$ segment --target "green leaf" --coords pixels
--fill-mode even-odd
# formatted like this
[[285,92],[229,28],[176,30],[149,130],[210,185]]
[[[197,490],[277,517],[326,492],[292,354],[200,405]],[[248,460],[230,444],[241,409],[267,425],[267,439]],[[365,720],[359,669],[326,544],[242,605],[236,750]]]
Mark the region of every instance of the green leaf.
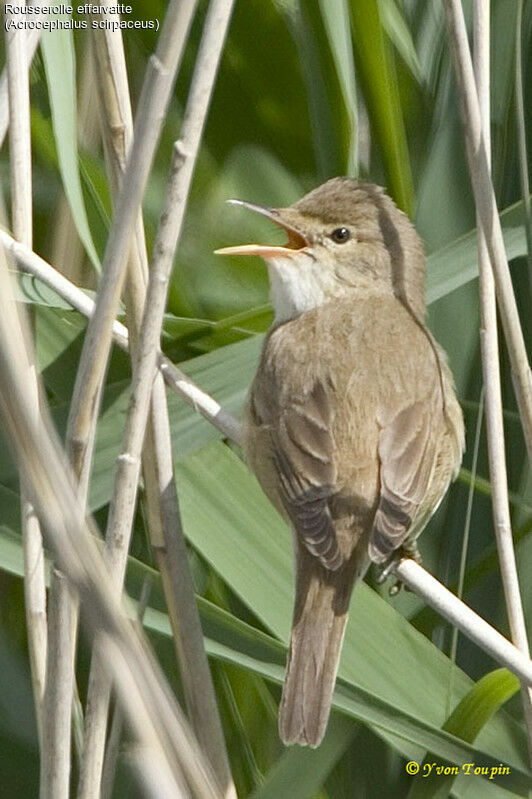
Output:
[[[482,677],[456,707],[443,726],[443,729],[470,743],[474,741],[483,727],[501,706],[520,690],[520,683],[516,676],[510,673],[507,669],[500,668]],[[457,778],[455,775],[438,774],[437,769],[450,765],[444,762],[433,763],[433,754],[429,753],[424,759],[417,777],[413,780],[408,799],[443,799],[450,795]],[[488,770],[488,779],[493,779],[500,769],[503,777],[507,776],[504,772],[502,764],[489,767],[484,763],[470,762],[469,772],[475,767],[480,765]],[[502,785],[506,782],[501,778]]]
[[[236,344],[230,345],[186,362],[182,366],[184,372],[228,410],[238,416],[242,406],[258,360],[261,344],[261,337],[255,336]],[[115,464],[121,443],[123,423],[127,409],[129,384],[121,383],[106,389],[104,396],[105,409],[99,421],[93,473],[90,489],[90,506],[93,510],[107,503],[112,489]],[[183,458],[221,437],[219,432],[173,392],[168,392],[168,404],[174,454],[175,458]],[[56,410],[57,418],[61,418],[63,425],[68,412],[68,404]]]
[[520,689],[520,683],[517,677],[504,668],[499,668],[483,676],[457,706],[444,725],[444,729],[470,743],[474,741],[486,723],[502,705],[512,697]]
[[16,298],[19,302],[57,308],[70,311],[71,307],[65,300],[52,289],[37,278],[32,275],[16,272],[16,279],[13,283],[16,289]]
[[49,94],[54,134],[59,162],[59,166],[65,192],[80,239],[95,269],[99,272],[102,267],[94,245],[89,227],[81,186],[78,164],[77,141],[77,110],[75,80],[75,56],[72,31],[61,29],[54,31],[44,31],[41,44]]
[[[452,762],[469,762],[496,763],[486,751],[472,748],[449,733],[431,725],[358,687],[338,682],[333,699],[333,706],[351,718],[372,725],[377,733],[388,740],[391,732],[405,757],[414,757],[420,752],[419,748],[431,745],[441,758],[446,757]],[[276,683],[281,683],[284,676],[285,647],[276,640],[202,598],[197,597],[207,654],[226,663],[242,668]],[[147,628],[166,637],[171,637],[172,633],[167,613],[159,609],[165,606],[159,573],[131,557],[128,559],[127,580],[138,595],[144,578],[149,574],[154,581],[149,604],[142,621]],[[314,752],[314,760],[308,778],[317,784],[320,775],[324,775],[349,743],[354,729],[352,723],[333,713],[328,733],[320,749]],[[0,568],[18,576],[23,576],[23,562],[21,537],[5,527],[0,526]],[[297,755],[311,750],[291,749],[288,756],[282,760],[279,769],[274,768],[264,784],[265,796],[276,796],[269,788],[270,775],[274,787],[278,789],[283,777],[294,770],[298,764],[306,763],[305,755],[301,758]],[[521,770],[512,765],[511,785],[522,795],[526,777]],[[127,603],[132,617],[136,617],[135,602]],[[0,490],[0,501],[11,498]],[[47,576],[50,565],[46,562]],[[308,795],[301,792],[302,799]]]
[[[430,304],[472,280],[478,277],[476,228],[428,256],[427,263],[427,302]],[[525,230],[519,216],[522,212],[523,204],[521,201],[504,210],[500,215],[507,257],[509,261],[526,254],[527,250]]]
[[351,17],[353,32],[355,58],[371,120],[371,133],[380,146],[384,165],[389,179],[388,185],[390,192],[398,204],[407,214],[412,215],[414,204],[414,195],[408,149],[397,80],[393,58],[383,33],[377,0],[351,0]]
[[395,0],[379,0],[378,4],[382,25],[391,41],[418,83],[422,83],[422,77],[421,68],[411,32]]
[[165,314],[163,324],[163,334],[171,341],[181,343],[195,341],[203,337],[210,336],[210,340],[219,347],[231,342],[226,341],[229,335],[237,336],[238,340],[248,337],[256,332],[263,332],[270,326],[273,316],[271,304],[268,303],[224,318],[217,321],[179,316],[169,313]]
[[355,725],[349,720],[335,714],[331,719],[325,738],[317,751],[307,748],[293,747],[286,751],[266,776],[264,784],[251,793],[250,799],[307,799],[315,795],[336,763],[349,745],[356,731]]
[[[45,306],[36,306],[34,315],[35,319],[35,345],[38,366],[45,386],[54,395],[55,399],[69,404],[77,370],[87,321],[78,313]],[[130,375],[127,355],[116,347],[111,356],[111,368],[115,381]]]
[[[291,544],[289,533],[239,459],[224,445],[215,443],[178,466],[178,486],[185,529],[190,540],[203,556],[272,632],[287,642],[289,632],[293,589]],[[444,718],[449,660],[428,641],[414,630],[402,616],[363,583],[356,588],[346,634],[339,674],[350,686],[370,693],[374,701],[391,703],[399,714],[405,712],[433,728],[440,726]],[[494,726],[490,725],[482,733],[482,747],[495,758],[503,758],[523,766],[526,761],[525,743],[522,734],[520,750],[516,750],[514,735],[499,722]],[[455,684],[462,696],[470,689],[470,681],[457,669]],[[400,751],[404,751],[404,732],[390,739]],[[340,685],[336,692],[342,696],[343,689]]]
[[350,123],[349,137],[350,135],[348,169],[348,174],[356,177],[358,173],[358,149],[357,132],[358,122],[356,90],[356,82],[352,47],[349,32],[349,9],[347,0],[319,0],[320,9],[328,39],[330,49],[332,54]]
[[306,86],[312,137],[316,161],[316,174],[323,180],[333,174],[337,173],[341,158],[331,134],[335,121],[329,101],[319,45],[306,4],[302,2],[293,2],[293,0],[276,0],[277,5],[285,17],[299,52],[300,62]]

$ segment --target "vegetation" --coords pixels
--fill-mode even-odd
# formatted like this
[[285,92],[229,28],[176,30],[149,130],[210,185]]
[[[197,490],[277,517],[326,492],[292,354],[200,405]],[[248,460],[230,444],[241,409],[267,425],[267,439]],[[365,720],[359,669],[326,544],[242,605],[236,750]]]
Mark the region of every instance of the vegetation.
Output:
[[[276,207],[289,204],[331,176],[346,174],[383,185],[415,222],[427,248],[429,325],[448,354],[467,424],[467,447],[462,472],[420,541],[424,566],[448,587],[457,588],[464,535],[468,540],[463,600],[507,637],[509,631],[494,539],[486,435],[483,427],[475,214],[443,4],[434,0],[241,0],[235,4],[196,166],[171,279],[161,342],[165,354],[226,410],[239,415],[271,315],[264,264],[215,257],[215,248],[281,235],[261,219],[225,203],[234,197]],[[527,741],[517,680],[506,673],[486,678],[496,665],[480,648],[461,636],[455,648],[451,627],[408,591],[391,598],[372,573],[355,591],[329,731],[319,750],[283,749],[277,735],[277,710],[292,609],[292,560],[290,534],[242,462],[239,447],[172,392],[167,392],[177,489],[191,570],[237,796],[256,799],[433,796],[440,789],[459,797],[524,796],[527,791]],[[61,30],[45,34],[30,71],[34,251],[94,296],[113,216],[112,189],[103,152],[90,31]],[[26,638],[19,477],[14,459],[3,441],[0,451],[0,765],[2,796],[36,797],[39,783],[39,751]],[[532,66],[532,4],[493,0],[491,14],[491,119],[493,179],[525,341],[532,341],[532,255],[526,251],[532,225],[523,200],[527,164],[519,147],[519,130],[528,127],[532,107],[516,82],[516,42],[521,41],[523,72]],[[64,435],[87,321],[41,281],[24,274],[18,278],[18,297],[31,313],[38,369],[56,427]],[[152,582],[143,623],[157,657],[180,702],[184,697],[157,559],[151,544],[145,489],[141,484],[127,566],[125,591],[137,601],[148,576]],[[130,393],[131,373],[128,355],[114,348],[104,385],[87,503],[101,531],[105,531]],[[501,360],[506,447],[512,518],[525,616],[532,610],[532,479],[501,332]],[[208,3],[199,2],[142,203],[148,254],[153,250],[174,143],[178,139]],[[148,59],[158,43],[155,29],[124,30],[123,35],[133,108],[137,105]],[[407,761],[422,763],[510,766],[509,774],[461,776],[451,784],[412,777],[404,768]],[[75,675],[83,707],[87,692],[91,640],[80,634]],[[125,756],[118,761],[113,797],[142,795]],[[164,21],[165,2],[138,0],[129,19]],[[10,208],[9,145],[1,153],[5,206]],[[80,754],[73,745],[72,796],[76,791]],[[82,720],[74,718],[74,740],[82,737]],[[121,753],[127,754],[131,733],[125,728]],[[128,325],[124,303],[118,317]]]

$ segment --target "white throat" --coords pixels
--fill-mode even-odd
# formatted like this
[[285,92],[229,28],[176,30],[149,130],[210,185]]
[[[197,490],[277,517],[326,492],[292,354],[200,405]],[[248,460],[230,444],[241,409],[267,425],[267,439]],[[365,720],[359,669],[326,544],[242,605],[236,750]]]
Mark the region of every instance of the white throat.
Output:
[[324,304],[330,295],[326,290],[326,278],[325,271],[312,257],[305,253],[266,259],[270,282],[270,293],[275,313],[275,322],[280,323],[294,318],[302,313]]

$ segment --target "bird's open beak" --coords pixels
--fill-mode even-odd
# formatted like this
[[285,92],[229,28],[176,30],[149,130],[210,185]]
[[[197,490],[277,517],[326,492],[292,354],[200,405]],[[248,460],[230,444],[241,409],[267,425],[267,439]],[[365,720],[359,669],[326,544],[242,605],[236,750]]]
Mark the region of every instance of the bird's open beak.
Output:
[[309,243],[303,234],[283,219],[279,211],[240,200],[232,199],[227,201],[232,205],[241,206],[256,212],[268,218],[285,230],[288,236],[288,242],[283,246],[249,244],[223,248],[215,250],[215,254],[224,255],[256,255],[266,258],[271,258],[291,255],[305,248]]

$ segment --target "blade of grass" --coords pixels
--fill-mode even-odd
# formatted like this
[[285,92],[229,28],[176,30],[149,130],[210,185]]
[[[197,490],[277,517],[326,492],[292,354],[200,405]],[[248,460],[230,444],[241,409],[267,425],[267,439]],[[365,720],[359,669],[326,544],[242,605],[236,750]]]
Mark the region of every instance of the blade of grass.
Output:
[[[341,680],[334,695],[334,707],[351,718],[370,725],[407,758],[420,757],[419,747],[425,749],[431,746],[439,758],[448,758],[452,762],[475,762],[484,763],[495,754],[514,768],[520,765],[509,742],[518,734],[518,727],[505,718],[493,719],[482,734],[483,748],[477,750],[462,745],[464,741],[451,737],[448,733],[349,681]],[[232,665],[248,670],[277,684],[282,682],[287,648],[274,638],[256,629],[201,597],[197,598],[207,650],[210,656]],[[131,584],[137,594],[147,576],[154,580],[150,606],[146,610],[144,624],[147,629],[168,638],[173,635],[168,615],[158,608],[164,608],[164,598],[159,573],[130,557],[128,571],[132,580]],[[0,567],[18,576],[23,574],[20,537],[0,528]],[[458,671],[462,683],[471,691],[471,683]],[[518,784],[523,785],[524,774],[517,774]],[[133,619],[137,614],[132,601],[130,613]],[[507,738],[503,739],[505,727],[508,732]],[[492,726],[491,737],[486,736]]]
[[349,32],[349,9],[347,0],[319,0],[320,9],[343,95],[351,126],[348,167],[348,174],[356,177],[359,171],[358,164],[358,126],[357,109],[356,82],[352,48]]
[[[427,301],[429,305],[478,276],[476,233],[475,229],[433,253],[428,256],[427,263]],[[526,237],[524,227],[516,217],[518,213],[522,212],[523,204],[519,202],[501,213],[501,223],[503,227],[503,237],[508,261],[526,254]]]
[[344,753],[356,734],[356,726],[352,721],[337,715],[333,715],[323,742],[317,750],[292,746],[282,756],[265,776],[264,784],[250,793],[250,799],[306,799],[315,795],[322,786],[326,778],[336,763]]
[[354,45],[355,58],[371,120],[372,135],[380,145],[383,161],[389,181],[388,189],[398,204],[407,214],[412,215],[414,204],[414,197],[409,156],[393,58],[384,35],[379,10],[378,0],[351,0],[350,6]]
[[528,171],[529,165],[527,150],[525,114],[524,106],[523,65],[522,43],[523,35],[523,0],[517,0],[516,26],[515,37],[515,106],[519,163],[519,170],[523,203],[523,212],[528,252],[527,256],[530,297],[532,297],[532,211],[530,199],[530,187]]
[[329,102],[317,40],[305,4],[291,0],[276,0],[278,8],[284,16],[297,47],[306,87],[313,145],[316,165],[315,170],[320,179],[324,180],[337,172],[339,157],[331,131],[334,127],[334,120]]
[[[12,295],[5,263],[0,263],[1,292],[6,301],[4,311],[0,318],[0,408],[10,444],[16,454],[21,470],[58,565],[81,598],[85,621],[93,635],[106,631],[105,662],[117,686],[121,703],[137,739],[166,780],[178,786],[182,769],[190,784],[200,797],[220,799],[220,793],[159,668],[147,649],[147,644],[126,619],[109,578],[105,563],[95,542],[99,532],[86,515],[84,504],[80,499],[76,479],[67,466],[65,455],[51,426],[44,402],[39,417],[35,414],[20,367],[28,339],[26,326],[22,327]],[[155,789],[149,792],[158,798],[162,795]]]
[[[505,669],[497,669],[481,678],[456,707],[443,726],[443,729],[472,744],[482,728],[505,702],[519,691],[520,685],[516,677]],[[450,796],[457,779],[457,775],[461,773],[469,774],[476,764],[471,763],[452,774],[445,774],[443,770],[449,764],[445,762],[432,763],[434,756],[432,752],[425,756],[418,774],[413,781],[407,799],[434,799],[438,797],[444,798]],[[488,780],[498,772],[504,775],[504,767],[500,764],[487,769]]]
[[75,86],[75,57],[72,31],[61,29],[52,32],[45,31],[41,43],[51,109],[54,134],[63,186],[80,239],[93,266],[98,273],[101,269],[101,264],[93,242],[89,226],[80,182],[77,146],[77,106]]
[[379,0],[379,12],[381,17],[382,25],[386,32],[390,40],[418,83],[422,83],[423,77],[418,57],[411,32],[403,15],[395,0]]

